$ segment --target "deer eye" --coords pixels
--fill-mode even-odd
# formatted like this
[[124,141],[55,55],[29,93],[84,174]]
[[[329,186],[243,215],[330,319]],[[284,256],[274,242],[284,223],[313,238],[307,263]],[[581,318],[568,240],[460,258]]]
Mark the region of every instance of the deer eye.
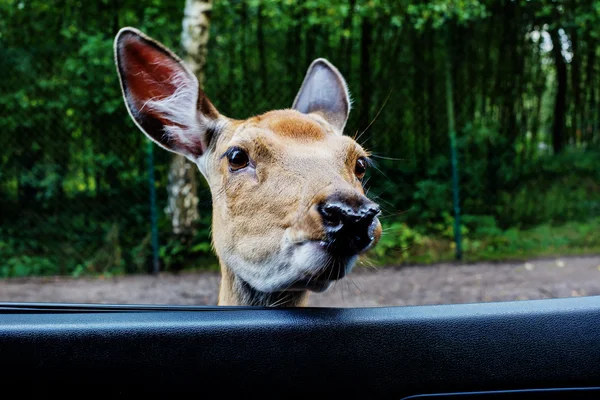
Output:
[[357,177],[357,178],[362,179],[364,176],[366,172],[367,167],[367,163],[365,159],[362,157],[357,160],[355,167],[355,173]]
[[249,163],[249,158],[247,153],[243,149],[235,147],[228,150],[226,155],[228,160],[231,171],[236,171],[246,167]]

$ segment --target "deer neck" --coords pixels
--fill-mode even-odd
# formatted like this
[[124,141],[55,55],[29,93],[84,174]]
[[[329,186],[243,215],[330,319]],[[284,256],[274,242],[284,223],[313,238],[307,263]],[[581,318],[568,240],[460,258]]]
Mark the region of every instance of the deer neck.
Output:
[[269,307],[301,307],[305,306],[308,298],[308,291],[292,291],[268,293],[259,292],[244,281],[234,275],[228,267],[221,261],[221,279],[218,302],[218,306],[246,306]]

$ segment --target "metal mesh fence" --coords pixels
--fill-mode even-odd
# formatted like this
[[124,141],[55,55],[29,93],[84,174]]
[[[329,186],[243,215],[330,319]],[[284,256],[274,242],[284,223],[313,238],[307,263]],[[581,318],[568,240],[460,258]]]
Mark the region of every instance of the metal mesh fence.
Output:
[[[319,56],[328,57],[346,77],[354,103],[346,134],[354,135],[379,158],[370,186],[389,215],[417,219],[421,225],[433,226],[452,212],[452,182],[445,61],[450,58],[459,157],[462,212],[498,220],[536,222],[540,214],[536,197],[518,197],[523,183],[537,172],[530,162],[551,153],[556,75],[551,51],[540,52],[540,43],[529,40],[514,43],[513,60],[525,60],[521,70],[505,60],[508,45],[502,41],[503,18],[450,26],[449,31],[426,30],[422,32],[372,19],[368,24],[357,14],[351,39],[333,35],[334,27],[303,28],[302,19],[286,28],[271,20],[266,24],[263,48],[257,38],[258,20],[246,14],[248,24],[240,24],[245,9],[229,10],[228,19],[214,17],[208,54],[205,92],[224,115],[242,119],[272,109],[290,107],[310,61]],[[0,121],[2,145],[0,152],[0,277],[39,274],[75,274],[110,271],[141,272],[151,270],[151,202],[148,141],[129,118],[123,103],[113,60],[112,41],[118,27],[128,24],[146,26],[148,33],[178,51],[180,8],[166,4],[160,12],[169,12],[170,23],[148,19],[142,6],[124,5],[123,12],[101,13],[101,1],[92,11],[74,5],[69,22],[36,2],[37,12],[18,14],[16,2],[3,7],[10,17],[4,22],[0,44]],[[566,102],[565,144],[589,148],[599,141],[595,126],[597,89],[582,83],[594,82],[598,59],[586,56],[579,83],[586,124],[579,123],[573,97]],[[175,245],[166,250],[173,237],[165,211],[171,154],[153,146],[157,219],[161,257],[179,251]],[[201,222],[194,246],[209,242],[210,193],[204,181],[199,179],[198,191]],[[519,201],[520,210],[529,209],[528,213],[516,217],[511,205]],[[582,40],[578,43],[585,53],[596,44]],[[211,262],[210,249],[202,246],[201,257]],[[129,8],[143,17],[128,17]],[[518,35],[532,27],[524,24]]]

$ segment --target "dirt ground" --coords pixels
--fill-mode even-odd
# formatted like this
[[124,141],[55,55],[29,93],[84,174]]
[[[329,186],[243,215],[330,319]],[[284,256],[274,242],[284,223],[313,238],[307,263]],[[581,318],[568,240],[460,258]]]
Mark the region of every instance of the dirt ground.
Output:
[[[319,307],[362,307],[464,303],[600,295],[600,256],[588,256],[532,260],[526,263],[484,263],[468,265],[441,264],[432,266],[383,267],[376,269],[358,267],[346,278],[324,293],[312,294],[309,305]],[[96,278],[36,278],[0,280],[0,301],[92,303],[208,305],[216,305],[219,276],[215,273],[185,273],[177,275],[163,274],[157,277],[149,276],[130,276],[106,279]]]

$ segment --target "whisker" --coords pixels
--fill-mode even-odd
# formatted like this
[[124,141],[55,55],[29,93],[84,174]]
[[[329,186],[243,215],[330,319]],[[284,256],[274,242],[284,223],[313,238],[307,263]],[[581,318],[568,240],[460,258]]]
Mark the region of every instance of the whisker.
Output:
[[381,197],[385,192],[385,191],[382,192],[373,196],[372,199],[380,201],[385,203],[391,207],[394,208],[396,208],[396,206],[388,201]]
[[[332,260],[328,258],[324,268],[322,268],[326,270],[328,267],[329,269],[329,265],[332,261]],[[312,276],[308,279],[307,286],[313,278],[317,276],[317,274],[316,274]]]
[[386,179],[391,182],[392,181],[380,168],[375,165],[372,166],[379,171]]
[[378,269],[374,264],[370,263],[367,262],[372,260],[367,259],[369,258],[365,256],[364,257],[364,258],[359,261],[359,263],[366,267],[372,268],[376,270],[378,270]]
[[411,211],[414,207],[410,207],[405,210],[402,210],[392,214],[388,214],[387,211],[385,214],[378,217],[380,219],[385,218],[396,217],[399,215],[403,215]]
[[358,141],[363,134],[368,130],[378,117],[387,103],[390,97],[391,93],[393,89],[390,89],[390,91],[383,104],[380,108],[373,120],[369,124],[359,135],[355,140]]
[[288,295],[286,299],[286,295],[285,294],[282,298],[271,304],[270,307],[274,307],[281,306],[281,305],[289,303],[293,298],[292,296]]
[[368,142],[370,138],[371,140],[372,135],[371,135],[367,137],[361,142],[358,143],[363,147],[365,147],[367,142]]
[[387,218],[394,217],[401,215],[403,215],[410,211],[412,208],[407,210],[396,212],[398,213],[389,214],[385,213],[387,214],[378,217],[379,219],[383,219]]
[[360,295],[363,295],[363,293],[359,286],[358,286],[354,280],[355,279],[350,279],[350,281],[356,288],[359,292]]
[[396,209],[395,205],[394,205],[383,199],[376,196],[371,197],[372,200],[377,202],[384,216],[385,215],[389,215],[393,213],[384,206],[384,203],[391,208],[395,210]]
[[380,158],[381,159],[395,161],[407,161],[410,159],[400,158],[395,158],[383,156],[380,156],[372,153],[371,152],[370,157]]
[[393,254],[400,254],[407,253],[412,247],[413,246],[409,246],[405,248],[395,249],[390,249],[390,252]]

